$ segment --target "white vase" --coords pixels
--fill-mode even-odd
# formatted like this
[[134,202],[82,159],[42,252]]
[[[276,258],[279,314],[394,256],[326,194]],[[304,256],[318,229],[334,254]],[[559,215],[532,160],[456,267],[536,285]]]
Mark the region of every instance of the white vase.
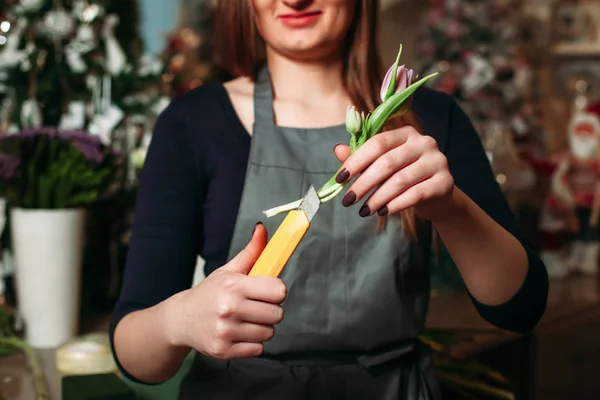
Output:
[[12,208],[11,213],[11,235],[13,247],[18,308],[25,323],[25,334],[27,342],[34,348],[56,348],[77,334],[79,318],[81,267],[84,239],[85,211],[80,209],[43,210]]

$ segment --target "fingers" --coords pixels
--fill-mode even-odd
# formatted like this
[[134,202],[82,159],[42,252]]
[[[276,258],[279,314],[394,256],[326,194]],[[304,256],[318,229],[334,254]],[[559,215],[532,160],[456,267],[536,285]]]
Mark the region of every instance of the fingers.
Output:
[[257,301],[245,301],[240,307],[238,311],[240,320],[250,323],[266,325],[274,325],[279,323],[283,320],[284,314],[283,306]]
[[261,343],[255,343],[241,342],[239,343],[235,343],[229,347],[227,352],[225,356],[219,356],[215,354],[210,354],[214,357],[221,359],[228,359],[233,360],[238,359],[251,358],[260,356],[264,350],[264,345]]
[[281,279],[267,276],[258,276],[256,277],[242,277],[240,284],[241,293],[246,299],[261,301],[276,304],[281,304],[286,299],[287,293],[287,287]]
[[232,342],[236,343],[241,342],[260,343],[268,341],[272,339],[275,333],[275,328],[271,325],[265,325],[249,323],[241,323],[235,328],[231,337]]
[[208,348],[209,355],[221,359],[236,359],[260,356],[264,348],[263,343],[272,339],[275,333],[273,325],[264,325],[245,322],[222,321],[216,325],[213,337],[213,342]]
[[[230,318],[238,320],[246,321],[250,320],[260,322],[265,318],[273,318],[273,322],[278,319],[281,311],[277,309],[279,304],[285,300],[287,293],[287,288],[283,282],[277,278],[265,277],[246,277],[232,274],[222,280],[221,285],[220,292],[225,294],[217,301],[217,317],[226,319]],[[260,315],[252,317],[251,314],[258,311]]]
[[266,229],[262,223],[256,223],[253,234],[251,239],[247,246],[228,263],[219,269],[242,274],[248,274],[267,244],[267,233]]
[[339,161],[343,163],[349,157],[351,150],[349,146],[340,144],[337,144],[334,148],[334,152]]
[[[383,209],[391,200],[400,195],[410,188],[433,177],[438,172],[437,161],[429,160],[438,156],[432,155],[418,160],[394,173],[380,185],[378,189],[370,195],[361,208],[359,213],[363,218],[381,210],[380,215],[385,215],[392,212],[389,208]],[[362,197],[370,188],[368,180],[367,182],[360,182],[360,186],[354,190],[354,186],[350,189],[355,191]],[[355,184],[358,184],[360,179],[372,168],[369,168],[365,173],[358,178]]]
[[414,206],[424,201],[438,197],[439,194],[447,192],[449,186],[453,185],[452,178],[437,174],[432,177],[407,189],[402,193],[391,200],[385,205],[378,209],[380,215],[394,214]]
[[353,154],[349,156],[344,163],[340,172],[336,178],[337,183],[344,183],[360,173],[384,154],[393,149],[405,143],[407,139],[414,129],[409,127],[396,130],[387,132],[383,132],[368,140]]
[[[417,179],[419,174],[428,172],[422,169],[411,166],[418,160],[421,153],[409,140],[406,143],[384,154],[376,160],[359,175],[355,182],[351,185],[341,203],[347,207],[360,201],[370,191],[395,174],[403,174],[397,179],[403,179],[409,183]],[[391,184],[383,184],[387,187],[385,191],[389,191]],[[421,165],[421,162],[416,163]]]

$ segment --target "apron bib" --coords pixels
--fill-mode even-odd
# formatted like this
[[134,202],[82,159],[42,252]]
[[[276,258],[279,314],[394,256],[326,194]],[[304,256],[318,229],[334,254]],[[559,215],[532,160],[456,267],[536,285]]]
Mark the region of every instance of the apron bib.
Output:
[[[429,236],[425,234],[418,248],[403,237],[399,218],[388,218],[384,232],[376,232],[376,217],[360,218],[357,207],[345,208],[335,199],[321,206],[303,240],[281,274],[288,288],[288,296],[284,304],[284,321],[275,327],[275,337],[265,344],[264,356],[257,359],[222,361],[198,355],[188,376],[182,385],[180,399],[316,399],[383,399],[428,400],[438,398],[429,349],[416,338],[424,328],[429,296]],[[301,198],[312,184],[317,189],[337,171],[340,165],[333,152],[334,144],[348,142],[350,136],[344,125],[310,129],[281,127],[274,124],[272,89],[268,69],[263,67],[257,77],[254,90],[255,119],[244,188],[229,253],[230,260],[248,244],[255,222],[262,221],[271,235],[286,215],[265,219],[262,210]]]

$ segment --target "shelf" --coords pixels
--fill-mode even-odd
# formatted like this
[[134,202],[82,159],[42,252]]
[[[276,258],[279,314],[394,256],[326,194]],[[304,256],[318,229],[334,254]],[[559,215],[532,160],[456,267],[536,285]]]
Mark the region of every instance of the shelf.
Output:
[[552,52],[555,56],[568,57],[600,57],[600,44],[593,43],[591,44],[575,44],[565,43],[563,44],[559,44],[555,46]]

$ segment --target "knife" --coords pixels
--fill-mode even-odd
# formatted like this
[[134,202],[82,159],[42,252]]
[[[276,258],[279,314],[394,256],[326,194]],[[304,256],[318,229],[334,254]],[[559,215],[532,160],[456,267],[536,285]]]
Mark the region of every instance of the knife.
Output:
[[251,276],[267,276],[278,277],[293,254],[309,228],[312,220],[320,206],[320,200],[315,189],[312,185],[305,194],[299,207],[289,212],[272,237],[269,241],[248,275]]

